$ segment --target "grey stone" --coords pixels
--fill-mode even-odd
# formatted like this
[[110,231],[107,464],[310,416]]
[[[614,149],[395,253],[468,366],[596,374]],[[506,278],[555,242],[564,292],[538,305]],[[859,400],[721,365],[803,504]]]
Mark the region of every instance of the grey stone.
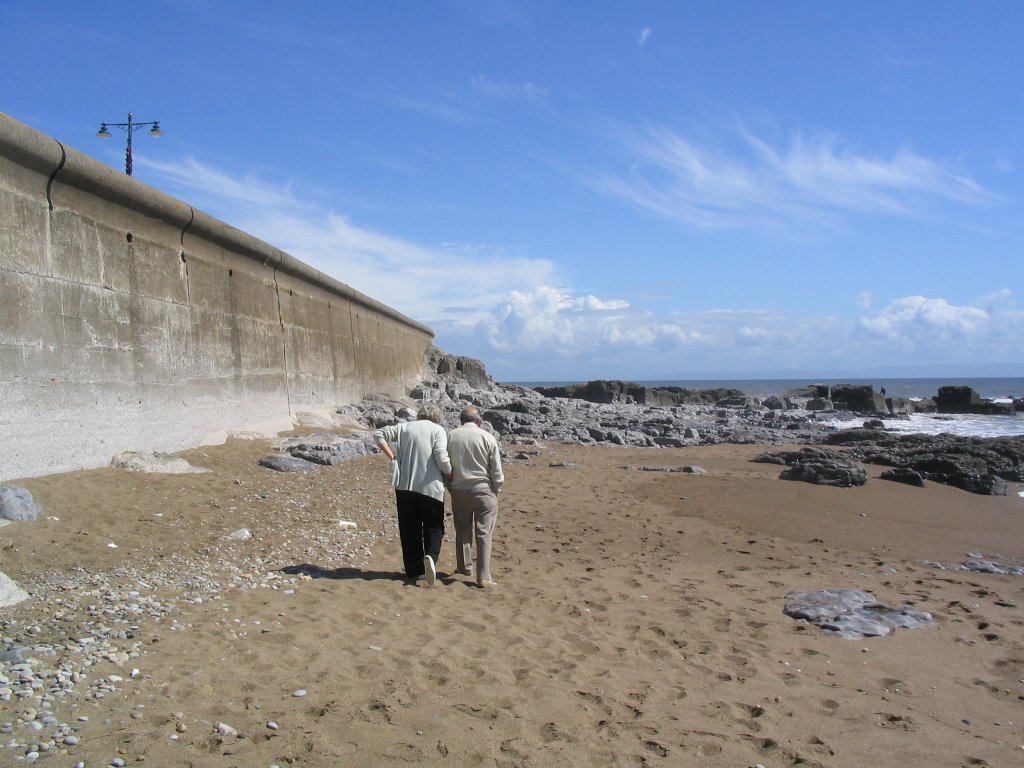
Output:
[[340,438],[329,443],[319,442],[302,442],[288,450],[293,457],[323,465],[336,465],[352,459],[367,455],[373,452],[368,448],[366,440],[358,438]]
[[913,610],[909,605],[891,608],[879,603],[871,593],[854,589],[826,589],[815,592],[791,592],[786,595],[786,604],[783,612],[791,617],[807,621],[828,632],[844,639],[857,639],[865,637],[883,636],[898,628],[916,629],[933,625],[931,613]]
[[210,470],[193,466],[184,459],[160,453],[148,453],[132,451],[116,454],[111,461],[111,467],[136,472],[172,474],[205,473]]
[[42,509],[34,501],[32,495],[28,490],[20,486],[8,485],[0,485],[0,519],[15,521],[35,521]]
[[314,470],[319,466],[309,461],[291,456],[269,455],[259,460],[259,465],[275,471],[286,472],[298,472]]

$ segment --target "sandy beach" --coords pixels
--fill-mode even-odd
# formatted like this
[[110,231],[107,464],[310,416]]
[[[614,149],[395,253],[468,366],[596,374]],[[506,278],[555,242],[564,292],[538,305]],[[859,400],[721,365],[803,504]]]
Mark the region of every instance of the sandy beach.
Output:
[[[778,480],[779,466],[750,462],[762,447],[730,445],[658,450],[546,445],[528,460],[507,462],[492,570],[498,586],[483,591],[455,572],[451,525],[433,589],[404,581],[392,500],[382,457],[366,457],[311,473],[279,474],[256,466],[272,445],[268,440],[232,440],[179,454],[206,474],[158,475],[103,469],[16,481],[44,507],[39,521],[0,526],[0,568],[33,597],[1,612],[6,648],[20,647],[33,668],[64,668],[48,678],[49,709],[17,694],[0,703],[0,765],[22,765],[28,746],[54,739],[36,762],[49,765],[264,766],[767,766],[1014,766],[1024,764],[1024,577],[936,569],[921,561],[963,562],[971,552],[1024,564],[1024,500],[1012,484],[1009,497],[986,497],[931,483],[920,489],[876,479],[882,468],[870,466],[867,486],[843,489]],[[845,641],[782,614],[787,592],[851,587],[872,592],[881,602],[933,613],[934,627]],[[639,467],[699,465],[707,474],[640,471]]]

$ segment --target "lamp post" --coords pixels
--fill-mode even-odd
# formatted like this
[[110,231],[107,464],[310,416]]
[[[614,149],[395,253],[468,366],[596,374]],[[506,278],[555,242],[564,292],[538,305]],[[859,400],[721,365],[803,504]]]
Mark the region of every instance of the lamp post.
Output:
[[158,121],[141,122],[133,121],[133,114],[128,112],[128,123],[101,123],[97,136],[105,139],[111,136],[107,126],[118,127],[127,132],[127,141],[125,159],[125,173],[131,177],[133,169],[132,146],[132,136],[135,131],[145,127],[150,126],[149,134],[156,139],[164,134],[160,129]]

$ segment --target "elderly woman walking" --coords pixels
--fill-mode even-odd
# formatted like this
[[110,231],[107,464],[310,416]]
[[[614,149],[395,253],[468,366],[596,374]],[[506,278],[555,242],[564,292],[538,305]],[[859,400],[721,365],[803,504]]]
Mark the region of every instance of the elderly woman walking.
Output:
[[447,450],[447,434],[441,424],[442,416],[440,407],[428,402],[419,410],[416,421],[383,427],[374,433],[374,440],[392,463],[392,483],[395,487],[400,539],[406,576],[432,586],[436,578],[436,567],[444,534],[444,506],[445,482],[450,481],[452,469]]

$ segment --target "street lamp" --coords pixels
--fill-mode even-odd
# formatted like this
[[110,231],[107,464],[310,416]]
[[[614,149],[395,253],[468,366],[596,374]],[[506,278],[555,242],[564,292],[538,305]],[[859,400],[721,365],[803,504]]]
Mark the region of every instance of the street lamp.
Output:
[[133,114],[128,112],[128,123],[101,123],[97,136],[105,139],[111,136],[107,126],[118,127],[127,132],[127,142],[125,158],[125,173],[131,177],[133,168],[132,157],[132,136],[135,131],[151,125],[149,133],[152,137],[157,138],[163,135],[158,121],[140,122],[133,121]]

